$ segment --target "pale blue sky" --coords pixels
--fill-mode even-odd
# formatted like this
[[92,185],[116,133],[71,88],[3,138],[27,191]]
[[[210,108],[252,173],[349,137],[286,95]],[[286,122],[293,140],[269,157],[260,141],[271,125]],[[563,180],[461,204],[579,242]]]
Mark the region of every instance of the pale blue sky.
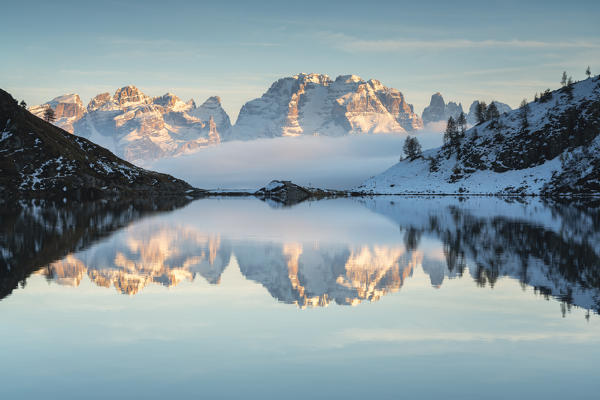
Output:
[[0,87],[33,105],[64,93],[77,91],[85,103],[96,94],[133,83],[152,96],[172,91],[185,100],[192,97],[199,103],[211,95],[221,95],[226,109],[235,118],[243,102],[261,95],[275,79],[301,72],[319,72],[334,76],[354,73],[366,79],[373,78],[402,91],[420,114],[433,92],[440,91],[447,99],[469,103],[476,98],[501,100],[515,107],[524,96],[531,99],[536,91],[557,86],[563,69],[580,80],[588,63],[596,74],[600,69],[600,1],[517,1],[507,0],[498,4],[482,1],[426,1],[412,2],[390,1],[304,1],[300,2],[258,1],[185,2],[181,1],[93,1],[11,2],[2,5]]

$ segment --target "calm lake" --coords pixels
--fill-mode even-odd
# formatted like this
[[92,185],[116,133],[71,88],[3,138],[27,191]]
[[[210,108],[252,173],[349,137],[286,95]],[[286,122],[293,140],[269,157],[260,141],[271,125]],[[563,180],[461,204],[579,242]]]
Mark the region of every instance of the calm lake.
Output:
[[196,201],[74,204],[20,203],[0,211],[0,383],[2,398],[87,399],[125,398],[282,399],[448,398],[471,399],[591,399],[600,391],[600,201],[559,203],[537,199],[380,197],[322,200],[285,207],[251,198],[210,198]]

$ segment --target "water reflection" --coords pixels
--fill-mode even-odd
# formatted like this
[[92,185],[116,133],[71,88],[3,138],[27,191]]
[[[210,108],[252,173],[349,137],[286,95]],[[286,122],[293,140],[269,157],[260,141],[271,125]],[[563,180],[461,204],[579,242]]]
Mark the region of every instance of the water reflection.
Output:
[[155,199],[120,201],[105,201],[82,203],[59,203],[34,200],[8,204],[4,203],[0,209],[0,299],[10,294],[18,285],[25,286],[27,277],[33,272],[47,265],[54,265],[55,261],[67,256],[62,262],[64,266],[63,275],[57,282],[62,283],[78,284],[85,266],[69,253],[88,248],[117,230],[147,215],[174,210],[190,202],[185,199],[164,199]]
[[[330,304],[353,305],[366,301],[376,301],[408,284],[415,268],[421,268],[428,276],[433,287],[442,287],[445,280],[470,275],[478,286],[493,287],[501,277],[513,277],[543,296],[557,298],[567,308],[574,305],[598,312],[600,307],[600,208],[597,202],[562,203],[530,199],[524,202],[487,198],[377,198],[330,200],[336,220],[349,221],[324,234],[320,228],[310,231],[311,224],[317,224],[322,215],[311,213],[310,208],[279,210],[263,206],[263,215],[253,224],[232,220],[232,210],[243,214],[248,200],[225,201],[209,211],[217,223],[209,224],[204,216],[190,222],[189,215],[202,211],[210,200],[200,200],[187,207],[188,213],[178,217],[178,213],[130,224],[149,211],[172,209],[184,204],[99,204],[64,207],[23,204],[2,215],[2,261],[0,271],[2,298],[34,271],[61,285],[78,286],[85,277],[100,287],[113,287],[120,293],[135,295],[150,283],[172,287],[185,280],[192,281],[199,276],[212,284],[219,284],[226,268],[237,265],[244,278],[262,285],[276,300],[302,307],[325,306]],[[352,207],[365,207],[399,227],[394,237],[365,237],[358,231],[344,229],[345,226],[361,226],[362,220],[353,225]],[[294,213],[302,214],[302,225],[286,220]]]
[[228,263],[231,251],[226,243],[221,243],[219,236],[202,234],[183,227],[144,225],[133,226],[88,250],[74,254],[48,265],[38,272],[62,285],[78,286],[83,276],[87,275],[90,280],[99,286],[116,288],[121,293],[132,295],[137,293],[149,284],[153,283],[171,287],[185,280],[192,280],[199,274],[210,283],[219,284],[221,275]]

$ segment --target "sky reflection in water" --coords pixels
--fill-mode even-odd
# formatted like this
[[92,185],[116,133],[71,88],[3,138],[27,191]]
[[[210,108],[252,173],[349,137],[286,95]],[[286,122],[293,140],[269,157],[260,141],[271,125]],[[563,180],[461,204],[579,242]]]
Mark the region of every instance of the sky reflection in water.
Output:
[[545,204],[533,199],[526,204],[486,198],[465,199],[380,198],[372,199],[342,199],[300,204],[290,208],[274,208],[256,199],[210,199],[193,202],[172,212],[156,214],[127,207],[98,207],[84,219],[65,212],[28,207],[3,218],[4,227],[15,232],[3,250],[0,341],[5,359],[0,375],[5,393],[24,398],[138,397],[275,398],[304,398],[417,397],[504,398],[508,397],[585,398],[600,388],[596,378],[600,357],[600,323],[596,311],[600,308],[598,212],[594,206]]

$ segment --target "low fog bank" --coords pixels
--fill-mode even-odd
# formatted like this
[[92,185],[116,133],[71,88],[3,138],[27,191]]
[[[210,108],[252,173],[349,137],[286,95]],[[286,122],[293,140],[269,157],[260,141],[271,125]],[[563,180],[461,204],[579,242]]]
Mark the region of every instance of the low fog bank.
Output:
[[[397,162],[401,154],[406,134],[378,134],[376,135],[353,135],[336,138],[328,137],[294,137],[227,142],[217,146],[201,149],[194,153],[177,157],[163,159],[144,165],[144,167],[169,174],[185,180],[196,187],[208,189],[257,189],[274,179],[290,180],[301,185],[335,189],[348,189],[358,185],[367,178],[382,172]],[[442,140],[439,125],[428,125],[425,129],[415,134],[424,149],[441,146]]]

